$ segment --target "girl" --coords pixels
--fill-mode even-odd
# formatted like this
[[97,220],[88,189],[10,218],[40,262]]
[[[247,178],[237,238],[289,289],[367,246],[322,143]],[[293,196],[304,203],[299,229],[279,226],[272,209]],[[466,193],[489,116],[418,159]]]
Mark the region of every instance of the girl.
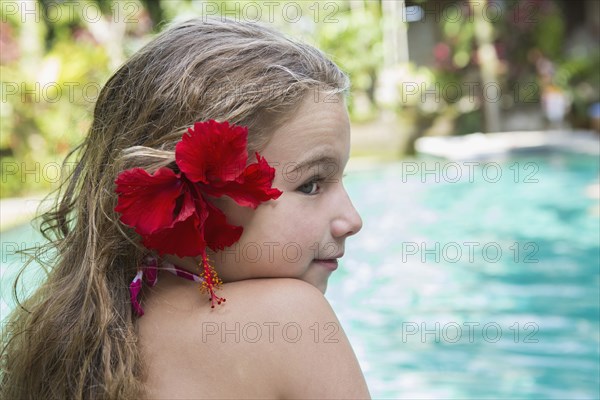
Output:
[[319,51],[260,25],[226,20],[193,20],[173,25],[134,55],[106,84],[98,98],[90,131],[78,154],[78,165],[60,190],[56,209],[45,214],[42,229],[56,251],[56,259],[46,282],[12,314],[3,335],[1,395],[3,399],[150,398],[369,398],[369,393],[353,351],[324,295],[328,279],[343,255],[345,239],[359,231],[362,223],[340,181],[349,155],[350,129],[343,97],[348,89],[347,77]]

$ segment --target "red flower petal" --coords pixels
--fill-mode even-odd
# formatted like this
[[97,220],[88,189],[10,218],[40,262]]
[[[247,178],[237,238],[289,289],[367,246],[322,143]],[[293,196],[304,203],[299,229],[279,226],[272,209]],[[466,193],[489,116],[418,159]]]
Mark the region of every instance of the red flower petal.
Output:
[[243,231],[241,227],[228,224],[222,211],[203,199],[204,194],[219,196],[228,195],[241,205],[255,208],[262,202],[277,198],[283,193],[271,186],[276,171],[256,152],[257,162],[246,167],[247,128],[211,120],[195,124],[176,146],[176,161],[182,173],[178,174],[167,168],[161,168],[151,175],[138,167],[121,173],[115,182],[119,196],[116,211],[120,212],[123,223],[133,227],[142,237],[143,244],[150,249],[155,249],[160,255],[172,254],[182,257],[202,255],[207,245],[214,250],[221,250],[238,241]]
[[208,208],[208,217],[204,224],[204,235],[208,245],[213,251],[222,250],[227,247],[238,241],[242,233],[243,229],[242,227],[227,224],[226,217],[222,211],[206,201]]
[[143,236],[143,243],[147,248],[154,249],[161,255],[168,254],[172,254],[181,257],[193,257],[202,253],[206,246],[206,242],[204,241],[201,218],[198,214],[194,213],[185,220],[176,222],[172,227],[160,230],[154,233]]
[[189,128],[187,133],[183,135],[182,139],[176,146],[176,163],[189,180],[206,184],[218,183],[232,181],[240,175],[244,168],[247,161],[246,147],[248,131],[246,127],[231,125],[226,121],[221,123],[214,120],[210,120],[206,122],[196,122],[193,128]]
[[[167,168],[160,168],[152,176],[143,169],[139,168],[134,168],[121,172],[115,182],[117,185],[118,203],[114,210],[122,214],[120,219],[124,224],[134,227],[140,235],[145,235],[170,226],[177,220],[184,219],[194,210],[190,208],[190,196],[183,196],[185,188],[178,174]],[[177,216],[175,212],[178,199],[180,204]]]
[[275,173],[275,169],[269,166],[266,160],[256,152],[257,163],[250,164],[235,181],[227,183],[218,187],[214,186],[206,186],[202,185],[202,190],[206,193],[212,196],[219,197],[226,194],[242,206],[255,208],[262,202],[277,198],[283,193],[279,190],[272,187],[272,183]]

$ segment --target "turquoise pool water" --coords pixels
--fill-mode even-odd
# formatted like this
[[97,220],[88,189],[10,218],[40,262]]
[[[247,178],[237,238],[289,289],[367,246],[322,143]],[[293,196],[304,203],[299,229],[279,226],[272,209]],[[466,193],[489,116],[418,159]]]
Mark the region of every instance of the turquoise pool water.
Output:
[[[345,183],[365,224],[360,234],[348,240],[342,264],[331,280],[327,295],[352,342],[374,399],[452,399],[511,398],[599,399],[600,349],[600,212],[593,185],[599,183],[599,157],[552,152],[533,156],[517,156],[503,160],[448,164],[438,160],[414,160],[349,172]],[[2,234],[2,317],[11,306],[9,288],[20,258],[12,248],[42,241],[28,226]],[[41,274],[33,272],[27,279],[34,282]]]
[[[348,242],[346,260],[331,282],[328,295],[356,349],[374,398],[479,399],[483,398],[572,399],[600,399],[600,353],[599,349],[600,287],[600,227],[598,195],[599,157],[552,152],[533,156],[516,156],[509,159],[483,162],[478,165],[415,160],[350,174],[347,184],[351,195],[364,220],[363,232]],[[415,168],[435,172],[427,174],[414,173]],[[456,179],[460,169],[462,178]]]

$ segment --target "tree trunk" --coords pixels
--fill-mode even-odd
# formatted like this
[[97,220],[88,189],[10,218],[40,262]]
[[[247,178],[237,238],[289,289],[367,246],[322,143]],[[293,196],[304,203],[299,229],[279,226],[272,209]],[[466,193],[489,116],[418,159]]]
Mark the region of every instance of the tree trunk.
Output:
[[474,15],[474,21],[475,35],[478,47],[477,53],[478,57],[482,88],[483,107],[486,132],[497,132],[501,130],[501,117],[500,102],[501,90],[497,80],[498,61],[497,54],[493,42],[493,27],[491,23],[484,18],[483,12],[488,0],[471,0],[472,8]]

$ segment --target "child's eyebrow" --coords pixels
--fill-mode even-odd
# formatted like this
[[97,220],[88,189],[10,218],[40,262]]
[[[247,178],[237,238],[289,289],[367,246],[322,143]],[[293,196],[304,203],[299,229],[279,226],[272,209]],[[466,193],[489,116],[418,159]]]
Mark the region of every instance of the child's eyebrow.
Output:
[[[302,170],[318,164],[337,164],[338,160],[327,153],[322,151],[319,151],[309,156],[304,160],[298,163],[290,170],[286,170],[286,173],[290,174],[300,170]],[[291,166],[296,163],[290,163]]]

